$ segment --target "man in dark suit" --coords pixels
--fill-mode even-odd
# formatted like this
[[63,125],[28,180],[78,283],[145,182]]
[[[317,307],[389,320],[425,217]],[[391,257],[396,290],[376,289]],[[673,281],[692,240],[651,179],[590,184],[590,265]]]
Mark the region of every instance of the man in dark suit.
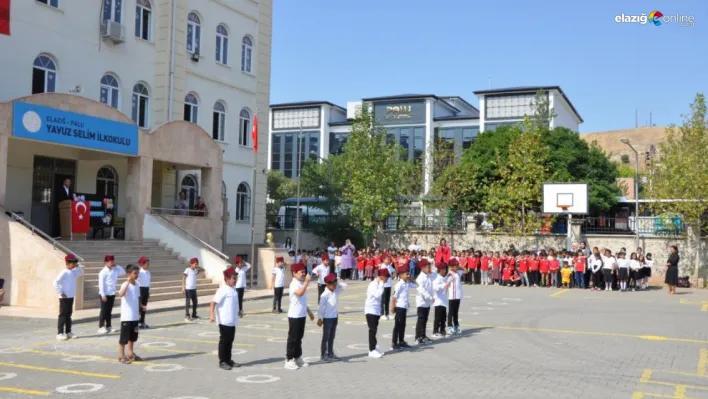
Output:
[[380,245],[378,241],[376,236],[374,236],[373,238],[372,236],[372,241],[371,248],[375,250],[378,249],[380,249]]
[[63,184],[62,188],[58,190],[57,197],[58,202],[61,202],[65,200],[73,200],[74,192],[71,188],[71,179],[67,178],[66,178],[63,183]]

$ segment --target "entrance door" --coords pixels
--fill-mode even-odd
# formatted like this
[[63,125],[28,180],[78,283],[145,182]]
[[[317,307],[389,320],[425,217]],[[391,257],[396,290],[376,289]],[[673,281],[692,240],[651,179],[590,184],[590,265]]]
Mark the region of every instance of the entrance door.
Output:
[[60,233],[57,192],[62,189],[64,180],[69,177],[74,185],[75,167],[75,161],[45,157],[41,156],[35,156],[34,163],[32,194],[32,199],[31,222],[41,230],[53,237],[58,237]]

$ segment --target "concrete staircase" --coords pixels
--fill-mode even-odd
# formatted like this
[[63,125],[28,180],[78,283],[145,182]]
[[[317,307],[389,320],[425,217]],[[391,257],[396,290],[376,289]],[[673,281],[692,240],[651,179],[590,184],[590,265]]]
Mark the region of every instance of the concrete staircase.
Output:
[[[136,263],[140,256],[147,256],[150,260],[151,281],[150,302],[182,298],[181,288],[183,271],[188,265],[188,260],[162,245],[156,240],[133,241],[111,240],[88,240],[61,242],[84,259],[85,274],[84,279],[84,309],[100,308],[100,299],[98,293],[98,274],[104,266],[103,258],[107,254],[113,254],[117,264],[125,268],[130,263]],[[213,295],[219,287],[215,284],[201,272],[197,281],[198,295]],[[119,277],[118,286],[124,281],[124,277]],[[116,305],[120,303],[120,299],[116,297]]]

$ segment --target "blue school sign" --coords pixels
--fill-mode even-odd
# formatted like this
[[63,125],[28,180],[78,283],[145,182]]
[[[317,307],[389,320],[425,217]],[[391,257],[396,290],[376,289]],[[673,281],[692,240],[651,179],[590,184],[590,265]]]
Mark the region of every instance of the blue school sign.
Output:
[[94,150],[133,155],[138,155],[138,149],[139,131],[136,125],[113,121],[37,105],[19,102],[15,102],[13,110],[13,135],[20,138],[66,145]]

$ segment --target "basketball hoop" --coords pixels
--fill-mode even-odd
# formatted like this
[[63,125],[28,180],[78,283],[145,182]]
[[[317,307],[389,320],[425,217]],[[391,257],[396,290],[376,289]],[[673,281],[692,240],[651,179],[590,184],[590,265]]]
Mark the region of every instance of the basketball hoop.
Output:
[[561,209],[562,213],[568,212],[567,211],[569,207],[569,205],[558,205],[557,207]]

